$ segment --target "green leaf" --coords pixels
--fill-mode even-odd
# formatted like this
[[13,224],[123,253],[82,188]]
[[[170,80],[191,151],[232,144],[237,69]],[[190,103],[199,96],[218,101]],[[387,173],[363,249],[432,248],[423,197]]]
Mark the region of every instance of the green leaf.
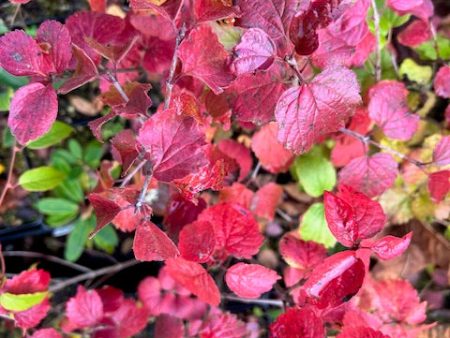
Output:
[[54,188],[60,184],[65,178],[65,174],[52,167],[47,166],[43,166],[37,168],[26,171],[21,175],[18,182],[22,187],[24,189],[28,191],[45,191],[50,190]]
[[65,199],[57,198],[42,198],[36,203],[36,207],[38,210],[40,212],[47,215],[57,215],[72,214],[78,212],[79,206],[72,202]]
[[325,247],[329,248],[335,246],[336,240],[329,229],[326,221],[324,211],[324,207],[323,203],[316,203],[311,205],[308,210],[304,214],[300,226],[299,232],[302,239],[308,241],[308,240],[323,244]]
[[17,77],[7,72],[2,68],[0,66],[0,83],[4,85],[9,86],[15,89],[17,89],[25,85],[29,82],[27,77]]
[[66,243],[64,255],[66,260],[72,261],[76,261],[81,255],[83,251],[89,235],[95,228],[95,219],[92,217],[86,220],[78,220],[75,225],[72,231],[69,235]]
[[76,159],[81,160],[82,160],[83,156],[83,151],[81,146],[79,142],[74,139],[70,139],[72,140],[69,140],[68,147],[70,152]]
[[8,87],[5,91],[0,92],[0,111],[7,111],[9,110],[10,102],[14,92],[13,92],[12,88]]
[[57,227],[69,224],[72,221],[78,216],[78,212],[73,212],[75,213],[62,214],[48,215],[50,216],[46,217],[46,222],[49,226],[53,227]]
[[14,143],[14,137],[11,132],[10,128],[6,127],[5,126],[2,136],[2,147],[5,148],[11,148]]
[[329,160],[325,157],[321,148],[316,146],[312,150],[296,159],[292,167],[294,173],[294,177],[298,177],[299,182],[307,194],[314,197],[318,197],[322,195],[325,190],[332,190],[336,183],[336,173],[335,169]]
[[[419,55],[422,60],[437,60],[437,52],[435,46],[435,41],[428,41],[415,48]],[[447,38],[440,35],[438,35],[436,41],[439,53],[439,57],[444,60],[450,59],[450,39]]]
[[99,232],[97,234],[94,238],[94,244],[99,248],[103,250],[108,253],[112,254],[117,245],[119,240],[117,234],[115,230],[111,225],[107,225]]
[[74,130],[72,127],[60,121],[55,121],[50,130],[44,135],[38,139],[27,144],[27,147],[31,149],[41,149],[46,148],[59,143],[63,140],[67,138]]
[[87,165],[93,169],[95,169],[99,167],[101,158],[103,154],[103,150],[102,146],[98,141],[94,140],[89,143],[85,149],[84,157],[84,161]]
[[399,69],[399,73],[401,76],[405,76],[411,81],[413,81],[421,85],[428,85],[431,81],[433,71],[430,66],[422,66],[417,64],[414,60],[410,58],[406,58],[402,63]]
[[79,181],[80,180],[72,179],[66,179],[59,185],[55,188],[53,192],[59,197],[78,203],[82,202],[84,199],[84,195],[83,190]]
[[9,311],[14,311],[18,312],[27,310],[34,306],[39,304],[45,299],[49,292],[38,292],[30,294],[22,294],[18,295],[6,292],[0,295],[0,305],[5,309]]

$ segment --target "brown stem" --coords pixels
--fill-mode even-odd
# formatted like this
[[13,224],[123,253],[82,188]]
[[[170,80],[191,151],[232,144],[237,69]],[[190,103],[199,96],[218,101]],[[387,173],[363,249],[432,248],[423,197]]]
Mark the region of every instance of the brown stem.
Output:
[[359,140],[366,145],[370,144],[380,149],[390,153],[402,159],[407,161],[423,170],[423,167],[430,163],[421,162],[411,158],[404,154],[396,150],[389,147],[383,145],[373,140],[368,136],[363,135],[356,132],[352,130],[345,128],[341,128],[339,131],[345,134],[353,137]]
[[38,258],[43,259],[52,262],[69,267],[70,268],[83,272],[88,272],[92,271],[92,270],[84,266],[74,263],[65,260],[55,256],[47,255],[38,252],[20,251],[6,251],[2,254],[6,257],[17,257]]
[[1,194],[0,197],[0,206],[1,206],[6,196],[7,192],[10,188],[12,188],[11,180],[12,180],[13,171],[16,159],[16,154],[21,150],[16,146],[16,142],[14,139],[14,142],[12,146],[10,163],[6,181]]
[[380,24],[380,16],[376,5],[376,1],[375,0],[371,0],[371,4],[373,11],[373,15],[375,28],[376,46],[376,56],[375,73],[375,77],[377,81],[380,81],[381,79],[382,70],[381,65],[381,54],[382,50],[381,45]]
[[171,63],[169,74],[169,76],[166,83],[166,97],[164,105],[164,109],[167,109],[170,105],[170,104],[172,93],[174,82],[174,77],[176,69],[178,58],[178,52],[179,46],[182,41],[184,38],[186,31],[186,26],[184,23],[179,31],[176,39],[174,52]]
[[248,299],[232,296],[234,295],[223,295],[222,298],[227,300],[239,302],[248,304],[252,304],[267,305],[277,307],[284,308],[284,304],[283,301],[279,300],[267,299]]
[[139,264],[140,262],[133,259],[128,261],[120,263],[110,266],[93,271],[88,272],[61,282],[49,288],[49,291],[53,293],[60,291],[72,285],[80,282],[85,280],[92,279],[111,273],[116,273],[129,267]]

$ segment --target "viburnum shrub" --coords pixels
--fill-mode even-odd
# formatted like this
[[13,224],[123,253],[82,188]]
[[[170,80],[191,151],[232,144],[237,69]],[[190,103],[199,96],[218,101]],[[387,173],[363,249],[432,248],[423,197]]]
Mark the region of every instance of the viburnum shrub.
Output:
[[[130,0],[127,8],[107,15],[107,1],[89,0],[91,10],[75,12],[62,23],[52,20],[42,22],[33,36],[19,29],[0,36],[0,66],[13,76],[28,77],[29,82],[14,93],[9,109],[8,126],[15,139],[13,155],[51,134],[58,118],[58,100],[81,87],[97,87],[104,115],[88,122],[90,130],[109,152],[109,160],[96,167],[97,183],[90,189],[85,214],[95,212],[96,224],[87,230],[92,240],[110,223],[123,232],[134,232],[133,249],[136,260],[164,262],[157,277],[146,277],[138,287],[136,299],[125,296],[121,290],[108,286],[88,290],[79,284],[75,295],[66,302],[64,314],[51,328],[37,328],[51,308],[50,274],[35,267],[6,279],[4,263],[0,295],[0,313],[28,337],[68,337],[72,332],[94,337],[132,337],[152,323],[152,335],[156,337],[290,337],[322,338],[328,335],[340,338],[412,338],[433,325],[426,324],[426,305],[409,282],[401,279],[376,280],[370,276],[371,260],[392,260],[407,250],[413,234],[405,230],[403,238],[385,234],[390,191],[400,209],[398,189],[419,194],[436,204],[443,203],[450,189],[450,136],[436,135],[425,126],[431,100],[419,107],[420,96],[433,86],[432,100],[450,98],[449,44],[437,29],[439,23],[432,20],[433,6],[430,0],[341,0]],[[316,200],[302,216],[300,229],[276,226],[276,217],[292,219],[278,208],[284,192],[279,183],[286,179],[288,169],[304,191]],[[52,190],[61,182],[57,166],[36,168],[21,176],[18,183],[27,191]],[[230,313],[224,305],[227,300],[282,307],[282,312],[263,321]],[[436,63],[436,72],[409,59],[398,66],[393,43],[412,48]],[[263,265],[257,256],[266,245],[277,249],[283,263]],[[127,128],[104,138],[108,123],[119,117]],[[15,185],[8,177],[0,202]],[[450,123],[450,107],[444,117],[443,129]],[[392,36],[393,29],[407,23],[399,35]],[[120,163],[121,179],[114,175],[115,163]],[[258,180],[259,171],[266,171],[266,180]],[[10,1],[20,7],[29,1]]]

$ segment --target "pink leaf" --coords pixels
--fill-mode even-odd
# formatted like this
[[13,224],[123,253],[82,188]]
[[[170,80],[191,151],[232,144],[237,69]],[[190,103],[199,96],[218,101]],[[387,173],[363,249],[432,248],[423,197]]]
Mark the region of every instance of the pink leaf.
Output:
[[418,127],[419,115],[410,114],[406,99],[407,99],[408,91],[402,82],[391,80],[385,80],[377,83],[369,92],[370,101],[368,107],[369,115],[372,120],[380,126],[386,136],[391,138],[405,141],[410,139],[416,131]]
[[40,329],[34,332],[29,338],[62,338],[61,334],[54,329],[52,328],[47,328],[43,329]]
[[389,336],[385,335],[381,332],[368,327],[364,327],[360,326],[361,327],[354,327],[348,328],[348,329],[344,327],[344,330],[336,337],[339,338],[390,338]]
[[251,202],[250,208],[256,216],[267,220],[271,221],[273,220],[278,206],[281,201],[283,190],[280,186],[274,183],[269,182],[258,190],[254,196]]
[[134,301],[130,299],[125,299],[119,308],[111,314],[111,318],[115,324],[114,330],[117,337],[132,337],[136,335],[145,328],[147,324],[149,315],[147,310],[141,305],[139,305]]
[[352,247],[363,239],[371,238],[383,229],[386,222],[386,217],[381,206],[378,202],[372,200],[365,195],[354,190],[348,186],[339,186],[339,193],[335,195],[329,192],[325,192],[324,198],[325,214],[329,228],[338,241],[345,246]]
[[138,294],[139,298],[150,313],[152,315],[158,315],[161,311],[161,286],[160,282],[157,278],[153,277],[147,277],[140,281],[138,288]]
[[213,227],[209,222],[197,221],[183,227],[180,233],[178,246],[182,257],[188,260],[200,263],[205,263],[210,260],[215,248],[215,240]]
[[265,125],[257,132],[253,135],[251,148],[260,162],[263,168],[272,173],[284,172],[288,170],[294,159],[294,156],[292,152],[284,148],[277,138],[278,126],[274,121]]
[[72,57],[72,47],[70,33],[64,25],[54,20],[47,20],[42,23],[39,28],[36,35],[36,40],[41,46],[45,53],[43,53],[43,65],[46,73],[53,73],[60,74],[66,70]]
[[237,295],[244,298],[259,298],[262,294],[271,290],[276,281],[281,278],[276,272],[261,265],[253,264],[237,263],[228,269],[225,276],[225,280],[229,288]]
[[10,279],[7,280],[4,286],[4,290],[9,293],[17,295],[24,294],[28,294],[47,291],[50,281],[50,275],[47,271],[40,269],[33,268],[28,270],[24,271]]
[[16,322],[16,326],[17,326],[23,329],[27,329],[35,327],[46,317],[51,307],[48,298],[47,298],[39,304],[30,308],[30,309],[23,311],[14,313],[14,318]]
[[239,44],[234,49],[235,58],[232,65],[235,74],[237,75],[252,72],[258,69],[267,69],[270,65],[276,52],[276,48],[269,35],[262,30],[257,28],[251,28],[244,33]]
[[193,118],[187,117],[177,116],[174,109],[158,112],[146,121],[139,131],[137,138],[137,142],[142,146],[146,153],[146,157],[151,163],[153,170],[153,175],[157,180],[168,182],[185,176],[195,171],[206,164],[206,160],[203,148],[206,144],[205,139],[205,135],[200,131],[199,127]]
[[443,136],[436,146],[433,152],[433,161],[436,165],[441,166],[447,165],[450,164],[450,136]]
[[76,328],[87,328],[100,322],[103,317],[103,305],[100,297],[95,290],[87,290],[82,286],[78,286],[77,292],[76,296],[71,298],[66,305],[66,315],[69,322]]
[[434,86],[436,94],[442,97],[446,98],[450,98],[450,85],[449,81],[450,73],[450,66],[446,65],[440,68],[435,77],[434,82]]
[[270,338],[323,338],[326,334],[326,333],[323,321],[319,318],[311,308],[292,308],[287,309],[285,313],[281,314],[270,326]]
[[403,237],[399,238],[394,236],[385,236],[371,244],[370,248],[380,259],[384,260],[388,260],[393,259],[401,255],[405,252],[409,245],[411,241],[412,235],[412,231]]
[[359,86],[355,74],[346,68],[331,68],[324,71],[313,79],[311,83],[289,89],[283,93],[278,102],[275,110],[275,114],[279,129],[278,139],[287,148],[298,154],[308,151],[314,143],[329,134],[337,131],[344,126],[345,122],[353,113],[354,108],[362,101],[359,95]]
[[219,250],[220,255],[225,256],[232,255],[239,258],[250,258],[257,253],[264,239],[259,230],[259,226],[253,217],[250,211],[240,205],[228,203],[221,203],[208,208],[199,215],[198,221],[205,221],[210,222],[213,226],[216,239],[216,250]]
[[429,19],[433,14],[433,4],[431,0],[387,0],[387,6],[389,7],[400,15],[412,14],[425,21]]
[[450,190],[450,170],[444,170],[436,172],[429,175],[428,182],[428,189],[433,200],[438,203],[442,201]]
[[219,94],[223,92],[223,87],[227,87],[233,79],[233,75],[230,72],[227,62],[228,54],[218,39],[216,35],[208,25],[201,25],[192,30],[179,46],[178,55],[183,64],[183,72],[199,79],[205,83],[215,94]]
[[154,338],[184,338],[184,328],[182,319],[166,314],[162,314],[156,318],[154,334]]
[[339,183],[345,185],[350,186],[370,197],[379,195],[392,186],[398,174],[398,166],[397,164],[390,154],[378,153],[371,156],[363,156],[354,159],[345,166],[339,173]]
[[171,258],[166,261],[167,270],[171,277],[195,295],[201,300],[213,306],[217,306],[220,302],[220,293],[214,280],[204,268],[198,263],[187,261],[181,258]]
[[145,221],[138,225],[134,238],[133,249],[136,259],[143,261],[161,261],[180,255],[175,245],[162,230],[157,227],[156,225],[149,221]]
[[42,52],[35,40],[23,31],[19,30],[15,30],[0,37],[0,66],[10,73],[17,76],[26,76],[45,75],[42,71],[43,61]]
[[8,125],[19,143],[24,145],[28,142],[36,139],[45,134],[51,127],[57,116],[58,107],[57,94],[51,85],[46,86],[38,82],[32,83],[20,88],[15,94],[11,102],[10,113],[8,119]]
[[356,256],[354,251],[343,251],[331,256],[326,259],[312,271],[311,275],[301,290],[305,293],[307,302],[315,305],[320,309],[331,307],[332,308],[342,304],[347,299],[357,293],[363,283],[365,272],[364,263]]

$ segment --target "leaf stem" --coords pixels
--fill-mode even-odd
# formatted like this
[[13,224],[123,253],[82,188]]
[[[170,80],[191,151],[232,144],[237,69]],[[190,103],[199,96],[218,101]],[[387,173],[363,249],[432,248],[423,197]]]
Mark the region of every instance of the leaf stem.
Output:
[[142,169],[147,162],[147,160],[144,160],[138,164],[129,174],[125,177],[120,185],[121,188],[125,187],[135,175],[136,175],[138,171]]
[[20,150],[17,146],[16,140],[14,140],[12,147],[11,153],[11,157],[9,165],[9,171],[8,169],[7,179],[3,188],[2,192],[0,196],[0,206],[1,206],[4,200],[9,189],[12,188],[12,184],[11,184],[13,172],[14,167],[16,159],[16,155]]
[[115,75],[112,74],[111,71],[107,71],[106,75],[117,91],[118,91],[122,98],[126,103],[129,102],[129,97],[128,97],[120,83],[118,81]]
[[381,65],[381,54],[382,50],[381,45],[380,21],[380,15],[376,4],[376,0],[371,0],[371,4],[373,11],[373,15],[375,28],[376,46],[376,56],[375,73],[375,77],[377,81],[380,81],[381,79],[382,70]]
[[234,301],[243,303],[248,304],[252,304],[267,305],[277,307],[284,308],[284,304],[283,301],[279,300],[267,299],[250,299],[242,298],[231,295],[226,295],[226,294],[222,296],[222,298],[230,301]]
[[49,291],[53,293],[60,291],[72,285],[80,282],[85,280],[92,279],[111,273],[116,273],[120,271],[135,265],[139,264],[140,262],[134,259],[127,261],[103,268],[85,273],[69,279],[50,287]]
[[166,98],[164,104],[164,109],[165,109],[169,108],[171,100],[172,93],[174,82],[174,77],[176,69],[178,58],[178,52],[179,46],[184,38],[186,33],[186,26],[184,23],[179,31],[176,39],[174,52],[171,63],[169,74],[169,76],[166,83]]

